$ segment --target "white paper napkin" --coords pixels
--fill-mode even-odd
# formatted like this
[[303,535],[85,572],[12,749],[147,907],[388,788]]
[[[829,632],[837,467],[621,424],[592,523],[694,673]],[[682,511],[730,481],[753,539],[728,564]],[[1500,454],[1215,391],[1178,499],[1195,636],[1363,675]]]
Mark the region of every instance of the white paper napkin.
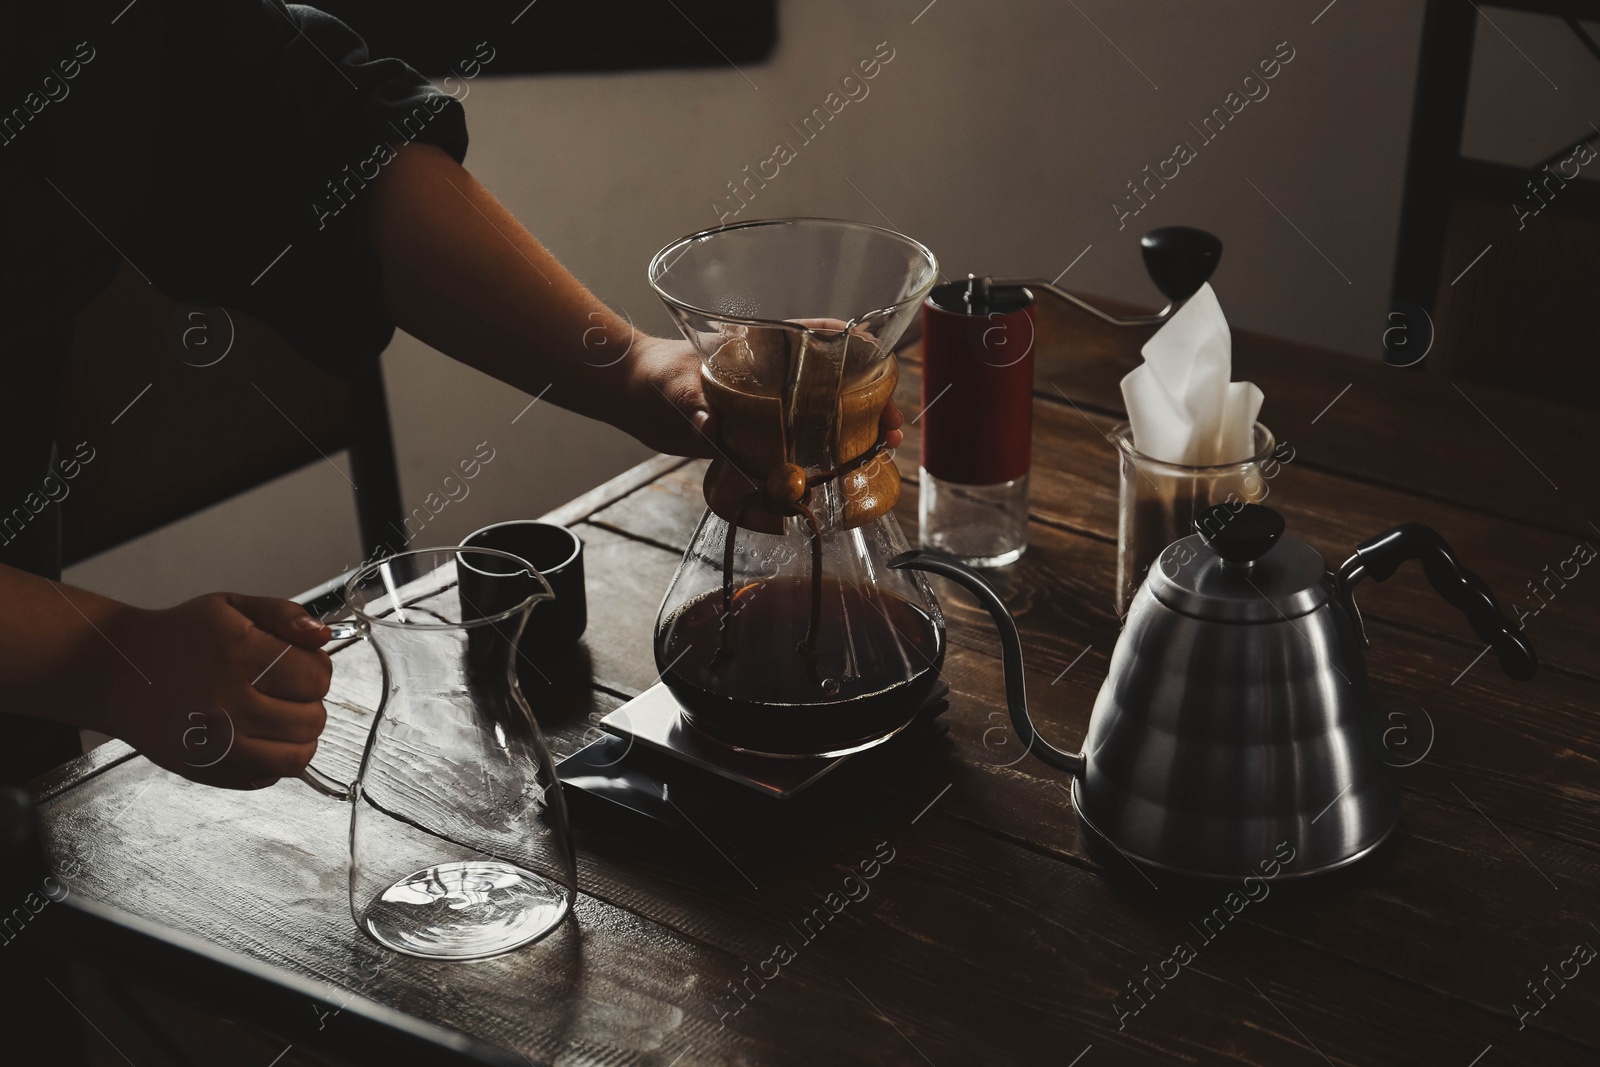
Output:
[[1122,379],[1121,386],[1136,450],[1164,462],[1191,465],[1211,465],[1248,460],[1254,452],[1253,427],[1263,401],[1262,391],[1252,383],[1231,381],[1231,334],[1213,289],[1207,283],[1148,340],[1141,351],[1145,361]]

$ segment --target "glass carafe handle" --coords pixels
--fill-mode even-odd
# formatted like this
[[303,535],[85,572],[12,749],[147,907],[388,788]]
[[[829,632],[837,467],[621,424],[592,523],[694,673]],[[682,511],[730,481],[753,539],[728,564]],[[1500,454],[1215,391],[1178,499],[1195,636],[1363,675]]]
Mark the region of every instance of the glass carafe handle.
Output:
[[315,791],[339,801],[351,800],[351,786],[336,780],[319,771],[309,763],[299,775],[300,779],[312,787]]
[[[299,775],[300,779],[319,793],[340,801],[351,800],[352,786],[332,778],[308,764]],[[330,640],[337,641],[364,637],[364,632],[357,622],[345,620],[326,624],[332,632]]]

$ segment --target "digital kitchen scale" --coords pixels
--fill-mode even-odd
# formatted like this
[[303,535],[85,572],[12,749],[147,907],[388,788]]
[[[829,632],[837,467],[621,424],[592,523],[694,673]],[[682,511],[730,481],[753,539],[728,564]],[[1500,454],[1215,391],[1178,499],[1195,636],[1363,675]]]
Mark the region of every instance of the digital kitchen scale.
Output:
[[727,746],[687,723],[666,685],[659,683],[604,717],[601,725],[609,732],[561,761],[557,768],[578,833],[616,840],[635,854],[644,842],[659,844],[665,830],[671,847],[711,845],[740,874],[752,869],[764,847],[797,852],[800,839],[818,839],[846,825],[911,803],[935,767],[946,725],[937,719],[947,706],[948,686],[941,681],[911,721],[887,741],[860,752],[828,759],[764,757]]

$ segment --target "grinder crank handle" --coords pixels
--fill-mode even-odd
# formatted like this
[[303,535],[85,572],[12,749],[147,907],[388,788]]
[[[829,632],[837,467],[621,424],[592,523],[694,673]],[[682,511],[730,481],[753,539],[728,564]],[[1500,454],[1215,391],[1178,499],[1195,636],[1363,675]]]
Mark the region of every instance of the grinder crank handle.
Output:
[[1164,323],[1209,280],[1220,262],[1222,243],[1214,234],[1193,227],[1169,226],[1152,230],[1141,239],[1141,253],[1151,281],[1169,300],[1168,306],[1156,314],[1126,317],[1114,315],[1051,282],[1040,279],[998,279],[968,274],[966,301],[973,307],[987,309],[992,287],[1023,287],[1036,292],[1046,292],[1109,325],[1124,327],[1144,327]]
[[1538,663],[1535,650],[1524,634],[1504,617],[1491,590],[1481,578],[1461,565],[1442,536],[1426,525],[1410,523],[1396,527],[1362,543],[1341,570],[1341,583],[1346,589],[1364,575],[1381,582],[1391,576],[1404,560],[1418,560],[1436,592],[1463,613],[1475,633],[1494,648],[1504,672],[1513,679],[1524,680],[1533,677]]
[[1085,768],[1085,757],[1080,753],[1070,753],[1055,747],[1038,735],[1027,709],[1021,641],[1015,622],[999,595],[987,581],[974,570],[945,556],[925,551],[911,551],[896,555],[887,563],[890,568],[922,571],[947,577],[971,593],[990,614],[997,627],[1001,644],[1008,707],[1012,723],[1026,751],[1031,751],[1043,761],[1076,777],[1081,776]]

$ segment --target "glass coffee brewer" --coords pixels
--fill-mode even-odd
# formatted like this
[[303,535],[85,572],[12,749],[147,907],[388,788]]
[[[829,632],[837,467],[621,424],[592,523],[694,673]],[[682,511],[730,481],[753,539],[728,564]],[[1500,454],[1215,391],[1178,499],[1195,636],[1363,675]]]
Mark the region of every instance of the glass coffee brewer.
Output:
[[786,219],[737,224],[690,235],[663,248],[650,263],[649,280],[682,331],[701,353],[704,391],[720,425],[720,448],[702,483],[707,508],[662,603],[653,646],[660,675],[692,726],[739,751],[786,757],[838,756],[877,745],[910,723],[936,685],[945,650],[943,618],[922,575],[889,569],[886,561],[909,548],[892,512],[901,484],[879,425],[898,378],[893,348],[937,279],[936,259],[923,245],[888,229],[836,220]]

